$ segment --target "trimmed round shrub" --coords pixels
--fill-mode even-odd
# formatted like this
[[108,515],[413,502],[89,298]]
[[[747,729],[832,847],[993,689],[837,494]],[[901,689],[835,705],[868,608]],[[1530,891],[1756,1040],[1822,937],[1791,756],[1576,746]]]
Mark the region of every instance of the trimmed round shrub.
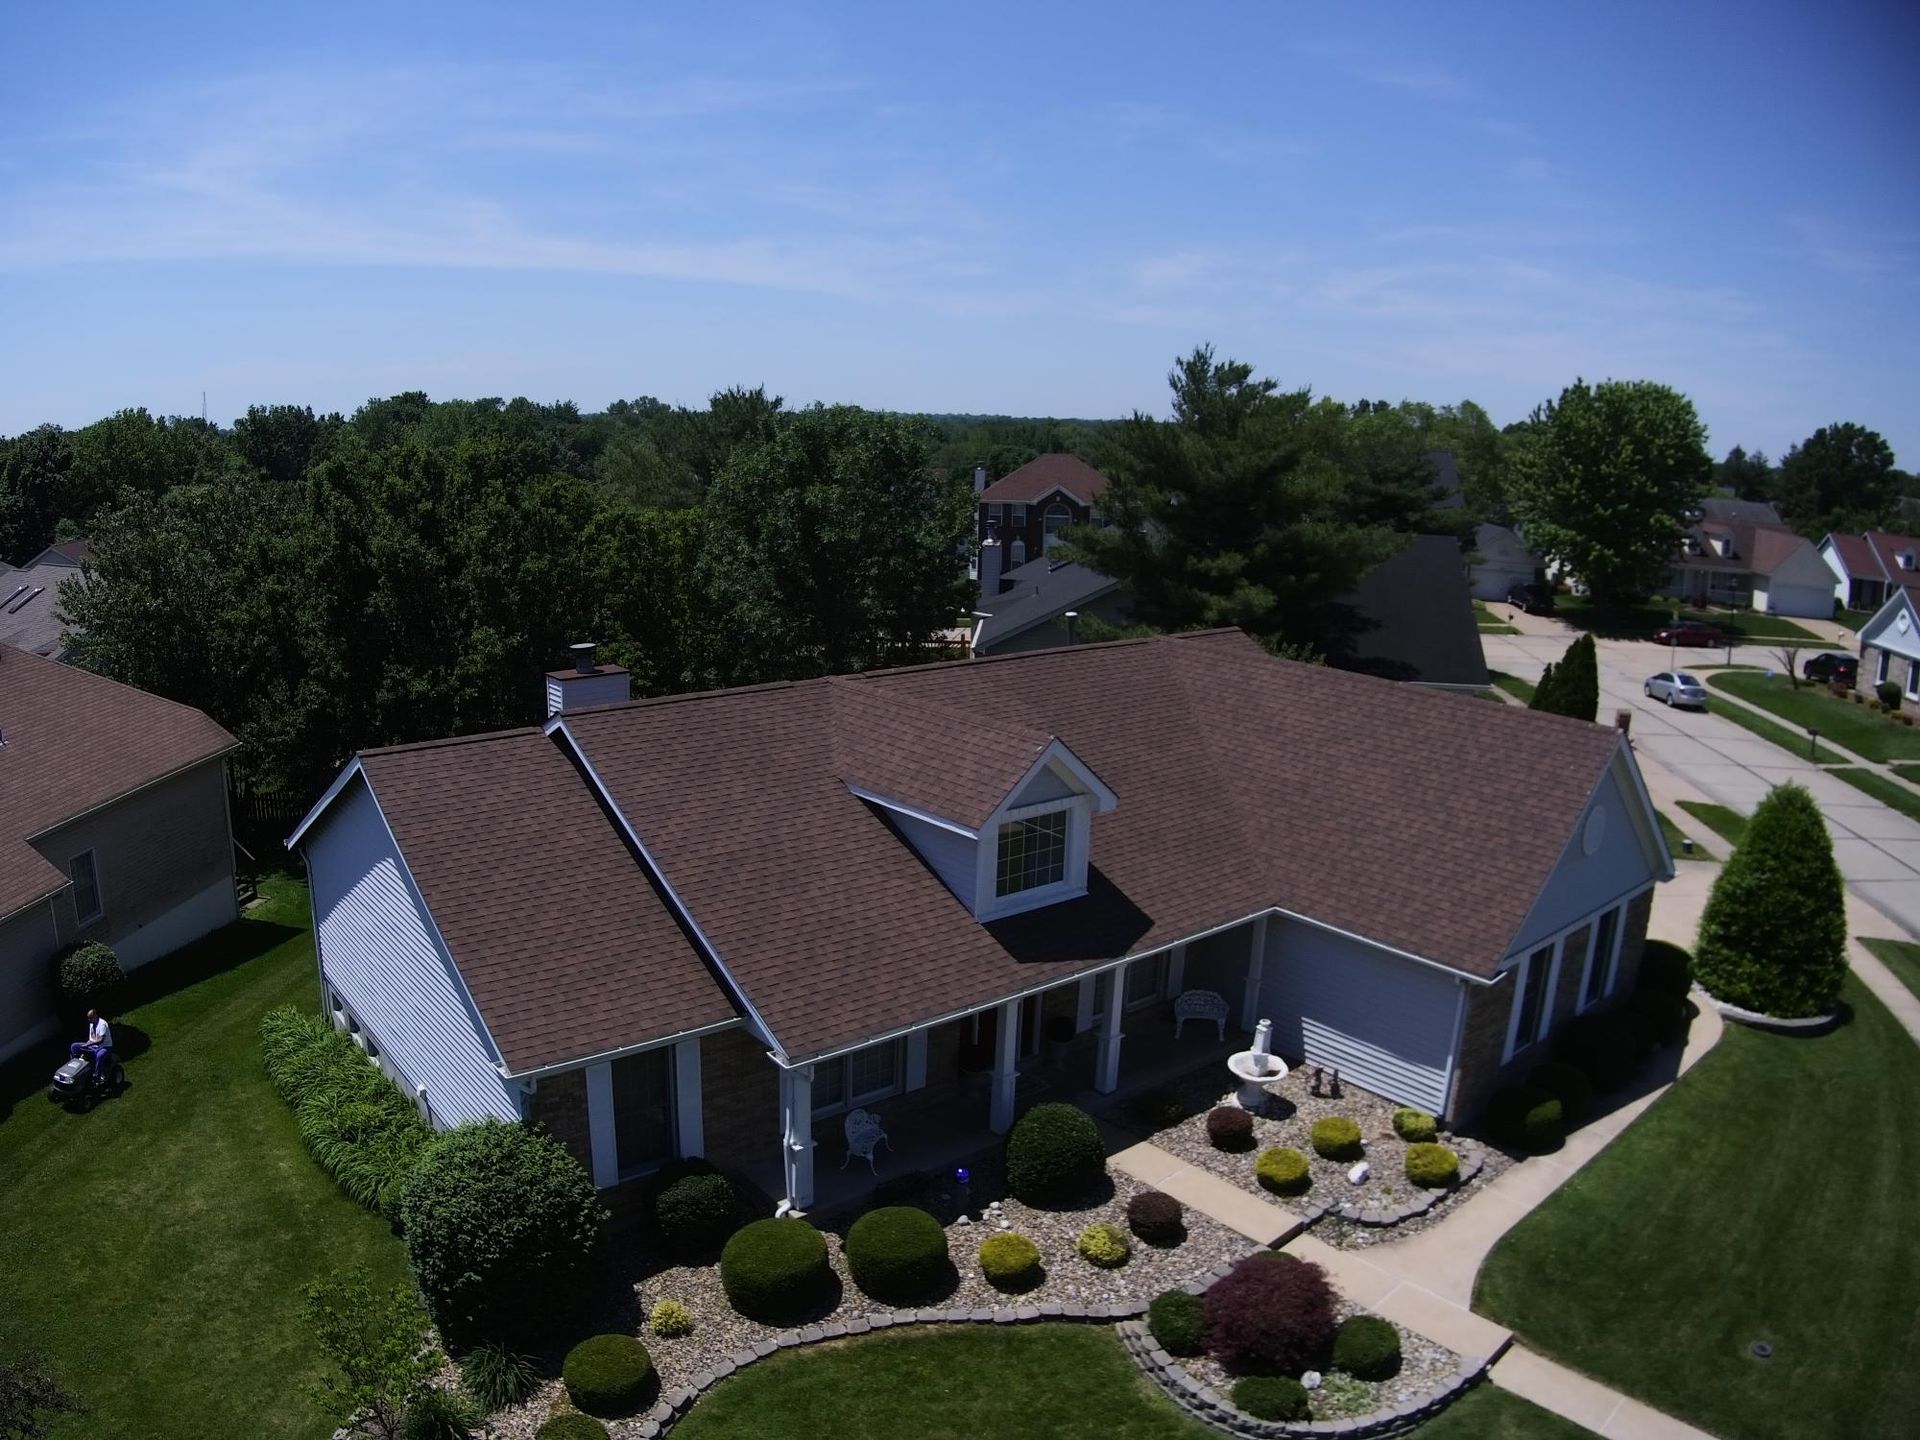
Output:
[[1203,1353],[1206,1342],[1206,1322],[1201,1298],[1178,1288],[1160,1293],[1149,1305],[1147,1321],[1150,1333],[1159,1346],[1173,1356],[1190,1357]]
[[1637,1070],[1639,1061],[1639,1035],[1618,1010],[1576,1017],[1567,1024],[1557,1047],[1556,1057],[1581,1067],[1591,1077],[1597,1094],[1610,1093],[1628,1082]]
[[1303,1153],[1291,1147],[1271,1147],[1262,1152],[1256,1162],[1255,1172],[1258,1183],[1264,1188],[1274,1193],[1284,1195],[1297,1195],[1307,1190],[1311,1184],[1310,1162]]
[[741,1314],[766,1323],[777,1323],[821,1303],[830,1289],[832,1276],[824,1237],[813,1226],[794,1218],[756,1220],[736,1232],[726,1243],[720,1260],[720,1277],[731,1306]]
[[744,1206],[733,1184],[710,1163],[698,1156],[672,1161],[653,1177],[649,1204],[663,1249],[678,1257],[711,1256],[745,1220]]
[[1310,1418],[1310,1405],[1308,1392],[1299,1380],[1287,1376],[1273,1375],[1250,1375],[1237,1380],[1231,1390],[1231,1401],[1235,1408],[1256,1419],[1268,1421],[1295,1421]]
[[1595,1089],[1591,1078],[1583,1068],[1568,1061],[1549,1061],[1535,1068],[1527,1080],[1530,1087],[1558,1098],[1561,1103],[1564,1118],[1570,1120],[1581,1118],[1591,1112],[1595,1098]]
[[1665,941],[1649,940],[1645,943],[1636,979],[1636,989],[1667,994],[1683,999],[1688,994],[1692,981],[1692,959],[1685,949]]
[[632,1336],[621,1334],[601,1334],[580,1342],[566,1354],[561,1373],[569,1398],[578,1409],[590,1415],[609,1418],[631,1414],[650,1399],[657,1382],[653,1362],[644,1345]]
[[1246,1257],[1209,1288],[1203,1300],[1209,1351],[1230,1374],[1295,1375],[1321,1364],[1329,1351],[1335,1325],[1335,1295],[1322,1267],[1278,1251]]
[[1424,1143],[1433,1141],[1437,1134],[1437,1119],[1429,1113],[1412,1107],[1402,1107],[1395,1110],[1392,1120],[1394,1131],[1401,1139],[1410,1143]]
[[1426,1188],[1444,1188],[1457,1182],[1460,1167],[1458,1155],[1447,1146],[1429,1142],[1411,1144],[1407,1150],[1404,1164],[1406,1177],[1414,1184]]
[[1175,1245],[1185,1238],[1184,1211],[1180,1202],[1172,1196],[1156,1190],[1145,1190],[1132,1197],[1126,1206],[1128,1227],[1134,1235],[1149,1244],[1163,1247]]
[[1686,999],[1660,991],[1638,990],[1627,1002],[1629,1013],[1646,1023],[1657,1045],[1663,1046],[1678,1042],[1685,1037],[1689,1018]]
[[90,1008],[105,1010],[124,982],[125,973],[114,951],[105,943],[92,941],[69,948],[58,957],[56,968],[58,989],[63,1005],[78,1016]]
[[1117,1226],[1104,1222],[1095,1222],[1085,1227],[1077,1237],[1076,1248],[1082,1257],[1098,1267],[1112,1269],[1125,1265],[1131,1257],[1131,1246],[1126,1233]]
[[1824,820],[1809,791],[1796,783],[1773,788],[1755,809],[1742,838],[1718,876],[1702,916],[1694,956],[1694,977],[1716,1000],[1781,1018],[1809,1018],[1834,1010],[1847,970],[1844,889]]
[[1373,1315],[1356,1314],[1341,1322],[1334,1336],[1332,1356],[1333,1367],[1359,1379],[1377,1381],[1391,1378],[1399,1372],[1402,1361],[1401,1340],[1398,1330],[1388,1321]]
[[1021,1293],[1038,1285],[1044,1277],[1039,1249],[1028,1237],[1014,1232],[1003,1232],[991,1236],[979,1245],[978,1258],[983,1275],[995,1289],[1007,1293]]
[[1069,1103],[1049,1102],[1035,1106],[1020,1117],[1007,1137],[1005,1162],[1007,1185],[1015,1196],[1026,1203],[1043,1206],[1074,1200],[1105,1174],[1106,1153],[1096,1124],[1088,1114]]
[[1311,1132],[1311,1142],[1315,1151],[1324,1158],[1337,1161],[1358,1160],[1362,1153],[1361,1132],[1356,1122],[1345,1116],[1326,1116],[1314,1122]]
[[1205,1124],[1209,1141],[1218,1150],[1239,1153],[1252,1149],[1255,1142],[1253,1120],[1251,1114],[1237,1105],[1219,1105],[1208,1111]]
[[489,1413],[526,1400],[540,1384],[540,1375],[534,1358],[496,1341],[479,1345],[462,1357],[459,1363],[463,1385]]
[[407,1179],[400,1206],[408,1255],[421,1290],[443,1332],[457,1335],[493,1331],[543,1310],[598,1247],[606,1214],[584,1169],[558,1141],[522,1126],[491,1119],[446,1131],[426,1144]]
[[1506,1143],[1532,1151],[1551,1150],[1564,1136],[1564,1112],[1560,1099],[1546,1092],[1529,1086],[1516,1086],[1499,1092],[1489,1110],[1489,1123],[1494,1133]]
[[570,1412],[552,1416],[542,1423],[535,1435],[535,1440],[608,1440],[608,1431],[602,1423],[592,1417],[575,1412]]
[[397,1434],[398,1440],[469,1440],[473,1426],[478,1419],[471,1402],[464,1396],[440,1388],[430,1388],[423,1391],[406,1407]]
[[663,1298],[654,1304],[649,1314],[648,1324],[651,1331],[662,1338],[681,1338],[692,1334],[695,1328],[694,1313],[684,1302],[669,1298]]
[[858,1287],[869,1296],[887,1303],[907,1304],[949,1288],[953,1271],[945,1232],[936,1218],[925,1210],[910,1206],[892,1206],[871,1210],[857,1219],[846,1235],[844,1252],[849,1272]]

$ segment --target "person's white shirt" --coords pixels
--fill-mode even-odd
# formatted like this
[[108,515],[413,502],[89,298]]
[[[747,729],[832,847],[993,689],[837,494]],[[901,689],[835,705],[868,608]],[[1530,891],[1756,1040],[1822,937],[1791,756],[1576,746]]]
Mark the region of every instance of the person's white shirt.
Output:
[[110,1049],[112,1044],[110,1026],[103,1016],[92,1021],[89,1032],[89,1042]]

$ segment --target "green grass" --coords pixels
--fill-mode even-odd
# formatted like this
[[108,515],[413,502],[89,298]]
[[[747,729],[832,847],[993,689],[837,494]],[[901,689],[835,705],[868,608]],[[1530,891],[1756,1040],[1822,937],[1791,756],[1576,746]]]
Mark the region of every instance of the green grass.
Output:
[[1836,622],[1857,633],[1877,612],[1873,610],[1860,610],[1838,609],[1832,618]]
[[1473,605],[1477,628],[1481,633],[1492,634],[1520,634],[1519,630],[1494,613],[1488,610],[1482,602],[1474,601]]
[[1593,1432],[1491,1383],[1481,1383],[1435,1418],[1410,1433],[1414,1440],[1595,1440]]
[[1920,997],[1920,945],[1907,941],[1879,938],[1859,937],[1862,943],[1893,972],[1896,976],[1916,997]]
[[[131,1085],[88,1114],[70,1114],[45,1099],[46,1052],[37,1051],[0,1073],[0,1310],[7,1340],[27,1339],[46,1353],[61,1381],[90,1404],[92,1414],[62,1420],[50,1433],[61,1440],[104,1437],[325,1437],[334,1425],[306,1392],[319,1375],[301,1313],[301,1288],[333,1266],[367,1267],[384,1285],[407,1277],[403,1249],[384,1222],[349,1202],[304,1152],[291,1114],[268,1084],[259,1059],[256,1030],[260,1015],[277,1003],[314,1003],[316,982],[305,888],[285,878],[266,881],[264,901],[234,926],[135,973],[124,1013],[113,1017]],[[90,1286],[105,1292],[104,1305],[82,1298]]]
[[1776,639],[1789,639],[1818,644],[1818,637],[1788,619],[1746,611],[1660,606],[1649,604],[1601,609],[1585,598],[1563,595],[1556,598],[1555,617],[1580,630],[1586,630],[1604,638],[1646,638],[1678,618],[1712,625],[1739,643]]
[[[1480,1273],[1474,1304],[1541,1352],[1718,1435],[1777,1440],[1831,1434],[1843,1414],[1846,1434],[1908,1434],[1920,1399],[1920,1226],[1914,1225],[1911,1177],[1920,1163],[1920,1134],[1903,1099],[1920,1092],[1920,1049],[1865,986],[1850,978],[1843,993],[1852,1015],[1836,1032],[1797,1039],[1729,1025],[1717,1046],[1621,1136],[1503,1238]],[[1775,1346],[1775,1358],[1760,1362],[1747,1349],[1757,1339]]]
[[1537,687],[1532,683],[1515,676],[1496,671],[1490,671],[1489,675],[1494,686],[1514,696],[1523,702],[1530,703]]
[[1679,807],[1704,824],[1732,846],[1736,846],[1741,842],[1748,822],[1739,812],[1723,805],[1682,799],[1676,802]]
[[1920,784],[1920,764],[1907,763],[1909,764],[1896,764],[1890,767],[1895,775],[1909,783]]
[[1689,853],[1682,843],[1689,838],[1671,819],[1665,812],[1655,810],[1669,850],[1676,860],[1710,860],[1716,858],[1697,842]]
[[1824,772],[1838,778],[1914,820],[1920,821],[1920,796],[1876,772],[1856,767],[1837,767]]
[[1735,704],[1723,704],[1713,708],[1713,713],[1802,758],[1811,758],[1822,764],[1837,764],[1845,758],[1825,745],[1810,750],[1811,742],[1804,732],[1797,732]]
[[1875,761],[1920,760],[1920,729],[1898,724],[1858,703],[1834,698],[1825,688],[1806,685],[1794,690],[1784,674],[1770,679],[1754,672],[1722,673],[1707,676],[1709,686],[1760,707],[1804,731],[1810,727],[1862,757]]

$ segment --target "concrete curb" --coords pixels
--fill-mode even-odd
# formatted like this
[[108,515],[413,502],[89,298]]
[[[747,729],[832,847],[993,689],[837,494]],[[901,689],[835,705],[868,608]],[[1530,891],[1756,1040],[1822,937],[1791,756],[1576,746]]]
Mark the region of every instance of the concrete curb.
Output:
[[1841,1018],[1838,1010],[1818,1016],[1803,1018],[1776,1017],[1753,1011],[1719,1000],[1696,984],[1691,991],[1697,999],[1712,1007],[1725,1019],[1755,1029],[1789,1035],[1813,1037],[1825,1034],[1837,1027]]

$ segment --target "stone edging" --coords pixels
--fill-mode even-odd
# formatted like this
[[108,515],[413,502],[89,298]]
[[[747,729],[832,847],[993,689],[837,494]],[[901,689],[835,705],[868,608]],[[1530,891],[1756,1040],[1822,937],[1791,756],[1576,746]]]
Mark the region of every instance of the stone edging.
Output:
[[687,1385],[667,1391],[640,1417],[634,1433],[646,1440],[668,1434],[704,1392],[745,1367],[780,1351],[905,1326],[929,1324],[986,1324],[1007,1325],[1057,1321],[1103,1323],[1132,1320],[1146,1312],[1146,1303],[1126,1302],[1083,1304],[1048,1301],[988,1308],[932,1308],[875,1312],[845,1321],[837,1321],[784,1331],[772,1338],[739,1350],[709,1370],[696,1375]]
[[1693,993],[1715,1009],[1723,1018],[1757,1029],[1793,1035],[1814,1036],[1823,1034],[1837,1026],[1840,1016],[1838,1010],[1817,1016],[1802,1018],[1777,1017],[1749,1010],[1718,999],[1697,984],[1693,988]]
[[1440,1201],[1457,1192],[1478,1176],[1485,1163],[1485,1152],[1478,1144],[1470,1148],[1464,1144],[1458,1147],[1461,1158],[1460,1172],[1454,1184],[1446,1188],[1425,1190],[1415,1199],[1397,1207],[1385,1208],[1342,1201],[1307,1206],[1297,1212],[1302,1228],[1309,1227],[1329,1215],[1368,1227],[1388,1227],[1426,1215]]

